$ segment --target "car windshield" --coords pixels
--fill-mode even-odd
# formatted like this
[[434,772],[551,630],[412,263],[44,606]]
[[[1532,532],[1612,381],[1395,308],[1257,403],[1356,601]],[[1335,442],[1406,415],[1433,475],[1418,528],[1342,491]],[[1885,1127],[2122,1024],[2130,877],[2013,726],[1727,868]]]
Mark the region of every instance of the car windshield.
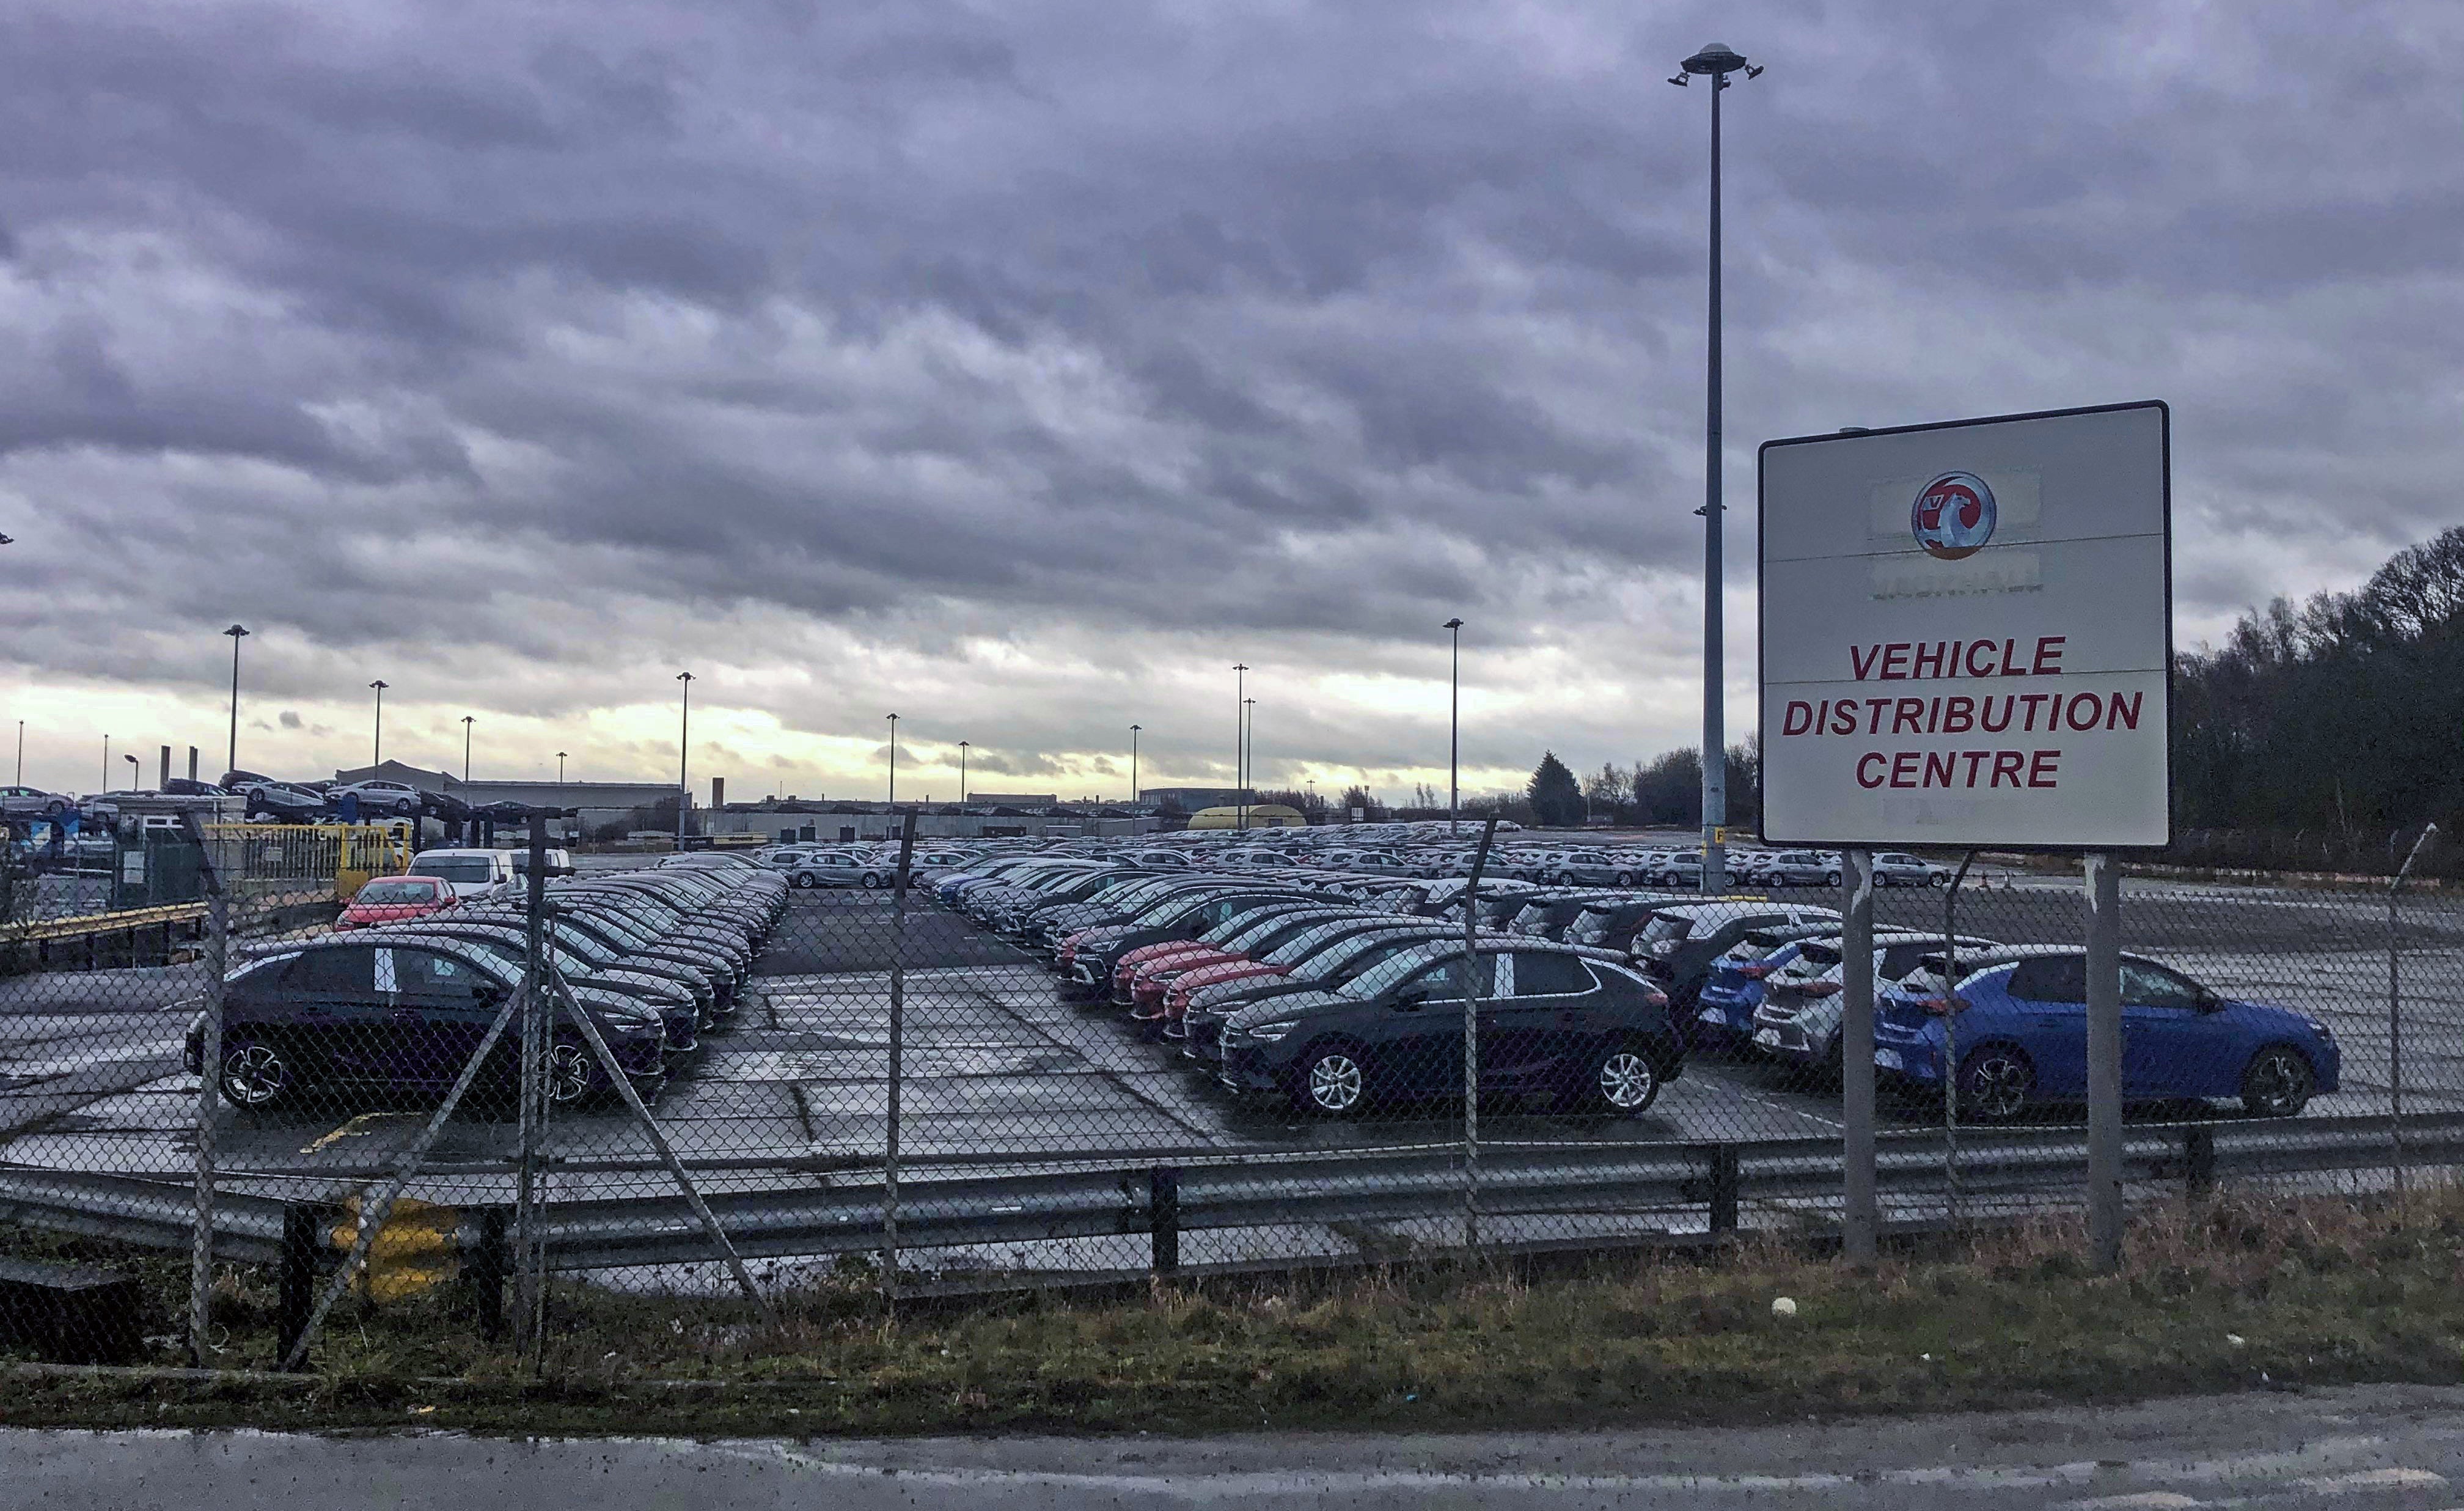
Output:
[[410,875],[435,878],[451,882],[484,883],[495,879],[495,869],[492,860],[483,856],[449,856],[419,859],[411,867]]
[[1406,947],[1371,965],[1336,989],[1338,994],[1354,999],[1375,998],[1419,967],[1442,956],[1450,946],[1433,943],[1417,947]]
[[438,897],[438,890],[431,882],[424,880],[381,880],[369,881],[360,889],[356,900],[359,903],[376,905],[392,905],[434,902]]

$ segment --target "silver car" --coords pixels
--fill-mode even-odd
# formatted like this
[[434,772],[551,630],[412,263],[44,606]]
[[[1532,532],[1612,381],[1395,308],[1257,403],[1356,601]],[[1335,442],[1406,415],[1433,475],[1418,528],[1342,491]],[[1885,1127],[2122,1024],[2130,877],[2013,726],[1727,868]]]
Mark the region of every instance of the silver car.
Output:
[[1881,853],[1873,857],[1873,876],[1876,886],[1942,886],[1948,882],[1952,872],[1947,868],[1903,853]]
[[387,812],[407,817],[417,814],[424,805],[425,797],[421,790],[406,784],[379,779],[334,786],[326,793],[327,798],[338,807],[346,795],[356,796],[362,812]]
[[71,796],[24,786],[0,787],[0,813],[10,817],[43,817],[57,816],[76,805],[76,799]]

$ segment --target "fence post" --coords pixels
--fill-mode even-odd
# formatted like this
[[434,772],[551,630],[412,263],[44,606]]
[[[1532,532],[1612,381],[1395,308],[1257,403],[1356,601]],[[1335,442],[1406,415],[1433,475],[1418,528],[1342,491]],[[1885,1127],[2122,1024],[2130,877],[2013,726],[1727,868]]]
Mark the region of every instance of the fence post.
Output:
[[222,880],[194,811],[183,811],[181,821],[200,852],[200,878],[206,893],[204,1022],[200,1033],[200,1080],[194,1128],[195,1153],[194,1230],[192,1238],[188,1333],[191,1360],[197,1367],[208,1367],[208,1318],[212,1271],[217,1124],[230,916]]
[[1493,841],[1497,820],[1492,814],[1484,825],[1464,892],[1463,1064],[1463,1068],[1464,1163],[1463,1199],[1465,1248],[1476,1249],[1479,1243],[1478,1182],[1478,1100],[1479,1067],[1478,1020],[1480,994],[1477,983],[1475,945],[1480,914],[1478,888]]
[[1876,1166],[1876,1084],[1874,1056],[1873,885],[1871,851],[1851,848],[1842,853],[1842,880],[1847,893],[1841,950],[1843,962],[1842,1083],[1843,1120],[1843,1257],[1852,1265],[1872,1265],[1879,1257],[1879,1207]]
[[885,1144],[883,1288],[886,1301],[894,1307],[899,1291],[898,1186],[903,1113],[903,1065],[905,1001],[905,910],[918,814],[912,810],[904,815],[892,899],[892,956],[890,984]]
[[325,1214],[313,1206],[294,1204],[284,1207],[280,1253],[277,1313],[277,1368],[296,1367],[289,1362],[308,1328],[316,1300],[317,1260]]
[[507,1320],[503,1291],[509,1267],[509,1226],[507,1211],[501,1207],[488,1207],[478,1214],[479,1232],[475,1247],[462,1255],[462,1278],[480,1334],[493,1342],[504,1337]]
[[1177,1275],[1180,1267],[1179,1185],[1181,1172],[1177,1167],[1158,1166],[1150,1169],[1150,1214],[1153,1272],[1160,1278]]
[[1709,1231],[1713,1235],[1734,1234],[1739,1225],[1741,1172],[1740,1151],[1735,1144],[1720,1143],[1708,1146],[1709,1171]]
[[550,1003],[543,988],[546,821],[543,813],[532,814],[527,878],[525,970],[518,1033],[518,1141],[515,1216],[515,1339],[517,1351],[535,1359],[539,1356],[543,1298],[542,1226],[538,1209],[538,1173],[545,1108],[544,1059]]
[[2092,1270],[2112,1275],[2121,1268],[2123,1244],[2122,1155],[2123,1135],[2119,873],[2111,855],[2096,851],[2083,857],[2089,905],[2085,944],[2089,1222]]
[[2399,897],[2402,884],[2438,830],[2434,823],[2427,824],[2408,855],[2389,881],[2387,899],[2387,941],[2389,1063],[2389,1130],[2393,1186],[2400,1204],[2406,1199],[2408,1170],[2403,1140],[2403,1098]]
[[2213,1189],[2215,1169],[2215,1147],[2213,1127],[2194,1124],[2185,1130],[2185,1175],[2188,1193],[2194,1197],[2205,1196]]
[[1957,1016],[1959,974],[1957,957],[1956,906],[1959,890],[1974,860],[1976,852],[1967,851],[1946,890],[1944,925],[1945,967],[1943,993],[1944,1053],[1941,1067],[1945,1142],[1946,1220],[1955,1228],[1963,1217],[1963,1199],[1960,1188],[1957,1133]]

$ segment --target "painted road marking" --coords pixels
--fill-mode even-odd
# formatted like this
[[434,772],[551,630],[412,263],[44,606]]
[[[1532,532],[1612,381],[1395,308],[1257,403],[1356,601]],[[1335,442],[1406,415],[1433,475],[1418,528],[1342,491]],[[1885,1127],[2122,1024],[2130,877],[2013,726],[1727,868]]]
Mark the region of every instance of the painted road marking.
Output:
[[420,1114],[401,1112],[372,1112],[357,1116],[335,1127],[301,1148],[301,1154],[317,1154],[348,1138],[364,1137],[377,1131],[376,1124],[385,1121],[420,1117]]

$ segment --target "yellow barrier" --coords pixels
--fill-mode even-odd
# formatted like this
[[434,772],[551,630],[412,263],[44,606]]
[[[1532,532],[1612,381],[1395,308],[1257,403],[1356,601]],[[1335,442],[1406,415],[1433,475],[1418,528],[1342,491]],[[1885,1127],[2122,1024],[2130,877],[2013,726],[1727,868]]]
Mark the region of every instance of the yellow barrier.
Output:
[[407,830],[391,825],[296,825],[242,823],[202,826],[229,889],[235,893],[285,890],[276,883],[318,883],[330,888],[336,900],[347,902],[371,877],[399,874],[407,864],[412,851]]

